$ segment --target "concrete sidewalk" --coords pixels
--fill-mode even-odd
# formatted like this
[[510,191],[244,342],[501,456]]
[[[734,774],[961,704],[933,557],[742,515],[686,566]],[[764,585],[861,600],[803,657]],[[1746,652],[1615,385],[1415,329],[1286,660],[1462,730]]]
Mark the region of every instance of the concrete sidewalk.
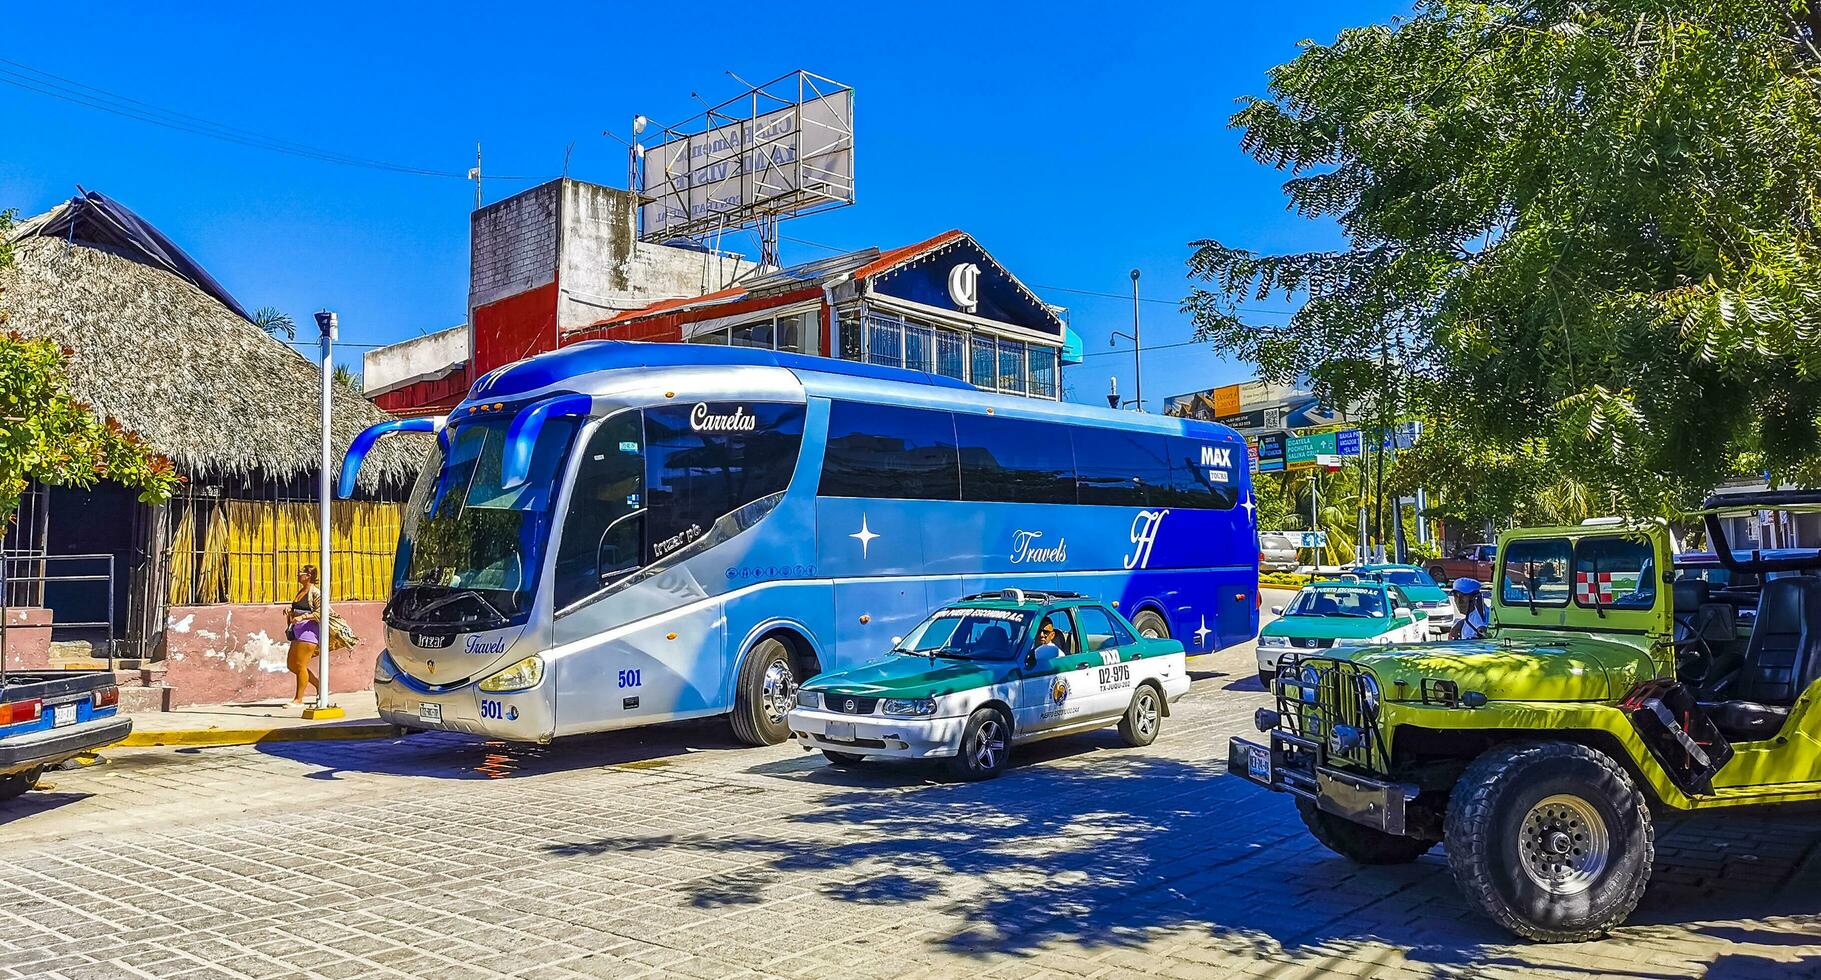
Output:
[[165,712],[135,712],[127,715],[134,723],[133,732],[117,746],[213,746],[254,744],[263,742],[341,740],[386,737],[392,733],[391,726],[379,719],[372,691],[336,694],[332,702],[345,710],[345,717],[329,721],[303,719],[303,709],[274,701],[213,705],[196,705]]

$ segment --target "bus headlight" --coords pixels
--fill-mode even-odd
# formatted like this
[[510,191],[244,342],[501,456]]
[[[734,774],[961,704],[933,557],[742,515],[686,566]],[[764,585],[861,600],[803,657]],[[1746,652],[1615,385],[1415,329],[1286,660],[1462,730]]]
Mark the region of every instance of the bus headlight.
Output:
[[888,699],[884,701],[883,708],[885,714],[903,716],[923,716],[934,715],[936,708],[934,697],[927,697],[918,699]]
[[796,705],[803,708],[818,709],[822,707],[822,697],[820,691],[798,689],[796,696]]
[[544,675],[545,665],[541,656],[535,654],[519,661],[480,682],[478,686],[481,691],[498,693],[522,690],[538,685]]
[[388,652],[382,650],[375,662],[373,680],[375,684],[389,683],[396,677],[397,669]]

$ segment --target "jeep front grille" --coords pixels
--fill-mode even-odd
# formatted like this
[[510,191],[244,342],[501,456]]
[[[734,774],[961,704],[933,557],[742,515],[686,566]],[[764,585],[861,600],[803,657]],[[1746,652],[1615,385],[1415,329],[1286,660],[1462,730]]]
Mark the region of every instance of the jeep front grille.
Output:
[[1321,761],[1351,765],[1373,773],[1388,772],[1388,757],[1377,712],[1371,692],[1377,685],[1370,671],[1348,661],[1324,658],[1310,658],[1290,661],[1280,668],[1277,697],[1283,729],[1314,746]]

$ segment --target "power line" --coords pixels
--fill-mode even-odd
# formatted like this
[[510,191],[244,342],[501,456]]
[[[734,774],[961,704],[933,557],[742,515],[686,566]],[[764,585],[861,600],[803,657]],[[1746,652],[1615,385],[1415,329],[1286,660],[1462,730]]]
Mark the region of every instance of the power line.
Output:
[[[1034,284],[1035,289],[1115,299],[1124,301],[1132,298],[1129,294],[1050,285]],[[795,243],[823,249],[836,253],[845,253],[853,250],[820,242],[789,236],[779,236],[785,240]],[[1259,314],[1290,316],[1296,311],[1244,307],[1236,307],[1237,310]],[[1151,297],[1140,297],[1141,302],[1166,305],[1180,309],[1182,301]]]
[[[1140,348],[1140,352],[1148,352],[1192,346],[1201,346],[1212,342],[1199,340],[1192,340],[1160,345],[1147,345]],[[1132,353],[1131,349],[1125,348],[1082,353],[1084,358],[1100,356],[1123,356],[1130,357]]]
[[[251,131],[148,103],[0,57],[0,77],[0,84],[157,126],[235,144],[325,162],[419,176],[468,179],[467,171],[437,170],[347,154]],[[543,180],[547,177],[487,174],[488,179],[519,180]]]

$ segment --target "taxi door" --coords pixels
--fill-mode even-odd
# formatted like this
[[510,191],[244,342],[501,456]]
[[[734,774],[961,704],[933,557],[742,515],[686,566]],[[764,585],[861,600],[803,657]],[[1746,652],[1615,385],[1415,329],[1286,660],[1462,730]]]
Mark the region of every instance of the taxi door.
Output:
[[1014,709],[1016,731],[1019,736],[1035,735],[1079,722],[1088,714],[1094,689],[1090,677],[1091,667],[1101,662],[1100,655],[1081,653],[1080,638],[1073,618],[1065,608],[1048,612],[1038,620],[1039,628],[1046,619],[1057,626],[1060,641],[1051,647],[1036,644],[1034,629],[1028,646],[1035,661],[1027,660],[1018,683],[1018,702]]
[[1091,662],[1082,686],[1088,688],[1089,710],[1096,716],[1108,719],[1116,718],[1127,711],[1135,684],[1143,677],[1136,637],[1120,618],[1104,607],[1084,604],[1075,610],[1084,654]]

